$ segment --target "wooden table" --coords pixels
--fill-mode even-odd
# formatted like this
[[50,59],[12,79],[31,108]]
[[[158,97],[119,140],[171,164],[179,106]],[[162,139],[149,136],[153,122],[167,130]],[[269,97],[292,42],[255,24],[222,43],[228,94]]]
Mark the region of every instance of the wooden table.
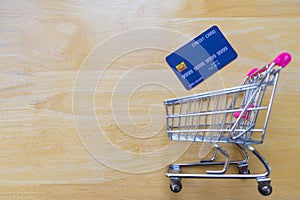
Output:
[[[182,192],[175,194],[169,190],[169,181],[164,175],[165,165],[178,160],[197,160],[199,144],[188,145],[168,141],[165,131],[164,120],[163,100],[171,97],[196,93],[219,88],[239,85],[247,71],[253,67],[261,67],[282,51],[290,51],[294,57],[292,63],[282,72],[265,142],[257,147],[268,160],[272,167],[272,178],[273,194],[267,199],[298,199],[300,194],[299,126],[299,113],[300,83],[299,79],[300,51],[300,4],[299,0],[277,1],[180,1],[94,1],[90,0],[68,1],[7,0],[0,2],[0,28],[1,32],[0,53],[0,114],[0,199],[73,199],[265,199],[258,193],[256,180],[184,180]],[[186,91],[171,71],[164,59],[170,52],[213,25],[218,25],[227,38],[239,54],[238,58],[204,83],[190,91]],[[250,163],[251,170],[260,170],[254,158]]]

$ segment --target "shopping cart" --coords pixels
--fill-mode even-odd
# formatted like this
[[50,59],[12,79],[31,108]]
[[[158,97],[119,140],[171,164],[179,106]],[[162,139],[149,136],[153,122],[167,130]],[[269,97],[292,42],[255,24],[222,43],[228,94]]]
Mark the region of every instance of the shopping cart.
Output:
[[[192,163],[171,164],[167,167],[166,176],[170,178],[170,189],[174,192],[179,192],[182,188],[181,178],[250,178],[257,179],[259,192],[264,195],[269,195],[272,193],[271,180],[269,176],[271,169],[268,163],[252,145],[263,143],[265,136],[276,88],[281,70],[291,61],[291,54],[283,52],[274,59],[271,63],[260,69],[255,68],[250,71],[241,86],[178,98],[170,99],[165,101],[167,133],[170,140],[198,142],[206,142],[211,143],[214,150],[214,154],[210,160],[200,160],[200,162]],[[250,174],[248,167],[248,152],[252,152],[264,166],[266,171],[260,174]],[[226,150],[221,147],[218,143],[231,143],[239,149],[243,156],[243,160],[231,161],[229,155]],[[220,165],[224,168],[220,170],[208,170],[204,173],[189,173],[183,172],[183,168],[189,168],[203,166],[211,166],[213,165]],[[235,173],[230,173],[227,171],[230,165],[236,165],[239,171]],[[225,161],[217,161],[218,152],[224,155]]]

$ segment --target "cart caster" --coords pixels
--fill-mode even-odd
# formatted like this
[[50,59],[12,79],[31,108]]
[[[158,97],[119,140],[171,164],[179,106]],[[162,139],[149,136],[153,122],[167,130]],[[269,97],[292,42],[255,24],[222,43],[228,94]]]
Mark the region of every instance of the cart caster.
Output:
[[170,188],[172,192],[177,193],[181,191],[182,187],[182,183],[180,182],[176,184],[172,184],[171,182],[170,187]]
[[182,187],[181,179],[179,178],[170,178],[170,188],[172,192],[177,193],[181,191]]
[[241,164],[243,165],[238,165],[239,174],[250,174],[250,170],[248,168],[248,164]]
[[271,194],[272,192],[272,186],[270,184],[271,179],[267,179],[263,180],[258,180],[258,190],[262,195],[267,196]]
[[248,168],[248,170],[241,172],[238,173],[242,174],[250,174],[250,170]]
[[272,186],[271,185],[267,185],[263,186],[258,185],[258,189],[261,194],[265,196],[267,196],[271,194],[272,192]]

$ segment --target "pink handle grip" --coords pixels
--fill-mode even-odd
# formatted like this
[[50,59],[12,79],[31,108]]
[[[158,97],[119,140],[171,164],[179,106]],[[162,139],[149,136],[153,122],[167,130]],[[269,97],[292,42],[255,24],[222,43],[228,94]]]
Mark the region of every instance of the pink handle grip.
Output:
[[289,64],[292,58],[291,54],[287,52],[283,52],[277,56],[273,61],[275,64],[280,66],[285,67]]
[[248,78],[249,77],[257,71],[260,70],[258,68],[254,68],[250,70],[247,74]]
[[[243,119],[247,119],[248,121],[249,115],[249,110],[246,110],[243,115],[242,117]],[[233,116],[236,118],[238,118],[242,112],[240,111],[233,113]],[[254,108],[254,106],[255,105],[251,104],[247,107],[250,108]]]

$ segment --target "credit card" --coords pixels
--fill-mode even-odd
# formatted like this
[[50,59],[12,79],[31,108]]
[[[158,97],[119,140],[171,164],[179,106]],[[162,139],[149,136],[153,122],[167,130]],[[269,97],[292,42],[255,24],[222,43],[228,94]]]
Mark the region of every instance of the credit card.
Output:
[[217,26],[213,26],[183,46],[166,57],[167,62],[187,90],[191,89],[228,64],[238,57],[238,55]]

